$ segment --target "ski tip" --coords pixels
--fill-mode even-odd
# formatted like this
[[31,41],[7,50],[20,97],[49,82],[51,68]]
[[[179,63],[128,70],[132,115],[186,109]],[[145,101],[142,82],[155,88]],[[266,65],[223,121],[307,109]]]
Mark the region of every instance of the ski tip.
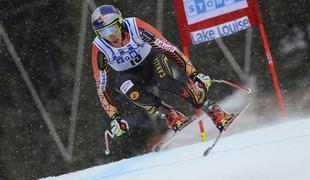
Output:
[[161,151],[161,147],[162,143],[158,144],[157,144],[154,149],[154,152],[160,152]]
[[159,152],[161,148],[159,147],[161,146],[157,146],[154,150],[154,152]]
[[202,154],[206,157],[210,152],[211,148],[209,148]]

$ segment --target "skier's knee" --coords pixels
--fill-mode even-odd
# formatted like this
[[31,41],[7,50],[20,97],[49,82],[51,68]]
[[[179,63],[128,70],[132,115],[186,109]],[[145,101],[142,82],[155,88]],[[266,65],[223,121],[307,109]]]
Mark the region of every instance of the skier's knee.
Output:
[[134,85],[134,83],[130,80],[126,80],[128,81],[123,82],[120,87],[120,91],[125,95],[131,99],[133,101],[137,101],[140,95],[140,94],[137,89],[136,85]]
[[131,80],[127,80],[122,83],[120,87],[121,92],[126,96],[133,102],[137,105],[149,112],[152,113],[156,110],[157,107],[161,104],[161,100],[158,97],[151,93],[147,91],[138,85],[135,85]]
[[206,99],[206,93],[204,91],[200,91],[197,89],[188,84],[186,84],[185,88],[182,93],[181,96],[186,99],[196,108],[200,108],[204,103]]

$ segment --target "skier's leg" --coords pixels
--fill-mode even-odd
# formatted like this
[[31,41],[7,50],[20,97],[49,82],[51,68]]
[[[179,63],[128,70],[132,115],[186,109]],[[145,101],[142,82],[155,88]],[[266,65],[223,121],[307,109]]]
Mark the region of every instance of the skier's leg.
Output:
[[144,82],[152,81],[148,76],[150,72],[152,76],[152,68],[150,71],[146,65],[144,69],[143,67],[139,70],[135,70],[124,72],[118,75],[118,80],[119,84],[118,87],[121,92],[126,96],[134,103],[140,107],[144,109],[150,113],[155,114],[166,121],[169,128],[176,130],[182,125],[185,120],[185,117],[178,113],[172,108],[162,102],[160,98],[149,92],[144,89],[145,84]]
[[161,119],[165,120],[169,128],[171,128],[176,131],[177,130],[178,130],[185,121],[185,117],[177,112],[171,107],[163,103],[158,97],[151,93],[147,91],[133,81],[131,80],[126,80],[121,84],[120,88],[121,92],[125,95],[133,102],[140,107],[144,109],[150,113],[158,115]]
[[153,60],[153,65],[155,73],[156,82],[159,89],[169,92],[185,99],[190,103],[196,108],[200,108],[204,111],[209,115],[213,122],[220,131],[224,128],[224,126],[230,122],[232,118],[232,115],[228,113],[221,109],[219,105],[212,101],[206,98],[206,91],[199,91],[195,86],[188,83],[184,83],[180,82],[173,78],[170,72],[168,64],[165,61],[166,56],[160,56],[162,57]]
[[170,68],[166,61],[167,60],[165,56],[161,55],[153,59],[153,64],[154,80],[156,84],[159,89],[176,95],[183,98],[195,107],[200,108],[203,104],[205,101],[206,97],[206,93],[200,91],[193,86],[188,83],[184,83],[177,80],[173,78]]
[[141,68],[140,70],[126,71],[118,74],[117,79],[118,79],[118,83],[117,88],[134,103],[140,107],[151,113],[154,113],[156,109],[160,106],[161,102],[161,101],[158,97],[144,89],[145,84],[142,82],[147,81],[148,81],[148,76],[147,71],[143,71],[146,69]]

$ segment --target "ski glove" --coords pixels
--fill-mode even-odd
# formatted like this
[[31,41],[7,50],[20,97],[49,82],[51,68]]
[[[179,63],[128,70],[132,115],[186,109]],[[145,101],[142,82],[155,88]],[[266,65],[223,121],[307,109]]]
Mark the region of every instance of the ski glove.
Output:
[[116,136],[120,136],[125,133],[125,132],[129,130],[129,126],[126,120],[122,119],[120,116],[116,115],[115,114],[112,118],[111,127],[111,133]]
[[208,90],[211,85],[211,78],[208,76],[201,73],[193,72],[195,73],[193,73],[189,76],[191,80],[192,80],[197,88],[201,91],[207,90],[208,92]]

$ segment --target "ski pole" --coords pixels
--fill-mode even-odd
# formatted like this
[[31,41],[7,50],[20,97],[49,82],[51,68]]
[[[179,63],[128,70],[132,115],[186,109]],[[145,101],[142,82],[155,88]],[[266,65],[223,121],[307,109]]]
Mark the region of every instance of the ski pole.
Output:
[[246,88],[236,84],[228,81],[226,80],[220,80],[222,79],[218,80],[215,79],[211,80],[211,82],[222,83],[229,85],[236,88],[237,89],[241,90],[249,94],[249,92],[250,94],[252,90],[250,88]]
[[109,138],[114,138],[114,134],[113,134],[108,130],[106,130],[105,133],[105,144],[106,148],[105,153],[107,155],[109,155],[110,151],[109,146],[109,139],[107,138],[111,137]]

